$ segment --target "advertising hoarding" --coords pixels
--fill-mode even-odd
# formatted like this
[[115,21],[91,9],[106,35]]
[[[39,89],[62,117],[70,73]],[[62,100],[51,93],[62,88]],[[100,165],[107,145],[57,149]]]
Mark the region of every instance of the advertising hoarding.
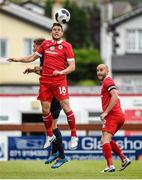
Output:
[[[25,136],[21,137],[9,137],[8,144],[8,159],[11,160],[19,160],[23,159],[24,160],[28,159],[33,160],[40,160],[38,159],[44,160],[48,157],[50,152],[50,148],[48,149],[43,149],[45,138],[44,136]],[[102,153],[101,138],[100,136],[87,136],[79,137],[79,145],[77,149],[75,150],[69,150],[69,145],[70,137],[66,135],[63,139],[65,151],[66,156],[70,159],[75,159],[79,160],[88,159],[90,160],[95,159],[95,160],[100,159],[104,159],[104,157]],[[132,136],[126,137],[122,136],[118,136],[114,138],[114,139],[123,151],[125,155],[126,155],[131,159],[137,159],[137,160],[142,158],[142,136],[138,136],[130,137]],[[118,158],[114,153],[112,158],[116,159]]]

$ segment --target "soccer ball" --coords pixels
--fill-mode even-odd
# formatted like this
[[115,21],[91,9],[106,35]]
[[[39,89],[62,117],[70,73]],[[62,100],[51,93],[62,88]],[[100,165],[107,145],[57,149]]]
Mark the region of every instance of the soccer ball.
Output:
[[69,22],[70,18],[70,13],[67,9],[63,8],[61,9],[60,9],[55,13],[55,17],[56,21],[62,24],[64,24],[68,22]]

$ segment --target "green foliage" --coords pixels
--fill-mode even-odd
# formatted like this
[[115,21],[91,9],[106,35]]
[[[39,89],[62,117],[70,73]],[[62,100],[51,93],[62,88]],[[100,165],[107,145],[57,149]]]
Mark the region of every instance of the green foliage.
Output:
[[[93,38],[97,36],[98,40],[99,38],[98,32],[95,36],[93,31],[98,26],[96,26],[90,22],[92,20],[93,23],[95,17],[94,13],[94,9],[96,6],[91,9],[90,9],[86,7],[80,7],[74,2],[72,2],[68,0],[65,1],[64,8],[65,8],[69,10],[71,14],[71,18],[68,24],[68,27],[65,33],[65,37],[67,41],[68,41],[72,44],[75,49],[76,69],[76,71],[70,75],[68,76],[69,82],[70,84],[89,85],[94,85],[98,82],[96,74],[96,68],[98,64],[102,63],[102,60],[98,51],[97,50],[92,48],[95,41],[95,38]],[[97,17],[99,17],[99,12],[99,11],[95,11],[96,12],[97,12]],[[99,23],[99,18],[98,19],[97,23],[98,21]],[[98,31],[99,33],[99,28]]]
[[91,49],[76,49],[74,50],[75,54],[77,60],[75,60],[79,63],[81,63],[86,64],[91,63],[93,62],[94,64],[94,62],[98,64],[99,63],[101,62],[101,58],[98,50],[90,48]]
[[90,33],[91,41],[93,45],[93,47],[98,48],[96,49],[100,49],[100,34],[101,20],[101,16],[100,9],[96,6],[98,5],[94,4],[92,6],[88,8],[88,12],[87,12],[89,15],[89,23]]
[[64,8],[68,9],[69,10],[71,14],[71,18],[68,24],[68,27],[66,32],[65,33],[65,38],[72,44],[74,48],[82,48],[87,47],[91,45],[91,42],[89,38],[89,32],[88,19],[88,15],[85,10],[85,8],[81,8],[77,6],[75,2],[70,2],[67,0],[64,6]]
[[96,84],[96,82],[92,80],[82,80],[78,82],[77,85],[82,86],[95,86]]
[[45,14],[46,16],[51,18],[52,16],[52,8],[54,1],[52,0],[46,0],[45,5]]
[[76,66],[76,71],[74,72],[70,75],[68,77],[70,84],[76,84],[80,82],[78,81],[84,81],[88,80],[93,81],[96,83],[98,82],[96,74],[96,68],[98,64],[102,63],[102,60],[98,51],[94,49],[78,49],[80,50],[75,49],[74,52],[75,52]]

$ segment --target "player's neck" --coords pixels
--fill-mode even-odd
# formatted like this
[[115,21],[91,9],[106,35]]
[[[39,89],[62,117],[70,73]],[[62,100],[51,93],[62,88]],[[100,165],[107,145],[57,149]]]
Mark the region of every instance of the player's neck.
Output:
[[64,40],[60,39],[54,39],[51,41],[56,42],[57,42],[57,44],[63,43],[61,42]]
[[109,77],[111,76],[107,75],[106,75],[103,80],[104,80]]
[[105,78],[111,77],[109,75],[105,75],[107,76]]

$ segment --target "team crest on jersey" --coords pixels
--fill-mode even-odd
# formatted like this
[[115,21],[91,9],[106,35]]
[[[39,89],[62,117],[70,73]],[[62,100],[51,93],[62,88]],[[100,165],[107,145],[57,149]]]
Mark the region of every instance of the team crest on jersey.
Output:
[[55,46],[51,46],[50,49],[52,52],[55,48]]
[[62,49],[63,47],[64,46],[60,45],[59,44],[58,49]]

